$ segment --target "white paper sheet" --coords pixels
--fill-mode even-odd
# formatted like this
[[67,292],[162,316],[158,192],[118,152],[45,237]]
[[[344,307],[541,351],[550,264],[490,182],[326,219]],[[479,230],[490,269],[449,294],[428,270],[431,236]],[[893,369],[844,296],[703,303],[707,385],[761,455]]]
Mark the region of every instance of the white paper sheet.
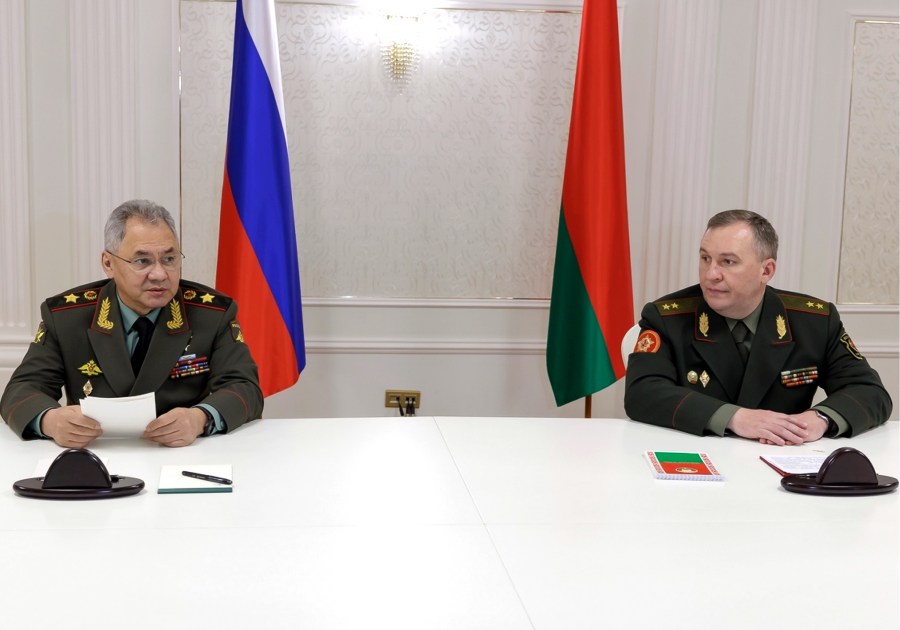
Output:
[[83,415],[93,418],[101,424],[104,438],[141,437],[148,423],[156,418],[155,393],[150,392],[142,395],[128,397],[110,398],[102,398],[89,396],[81,400],[80,406]]
[[818,472],[827,455],[793,455],[765,454],[760,456],[762,459],[782,474],[812,474]]

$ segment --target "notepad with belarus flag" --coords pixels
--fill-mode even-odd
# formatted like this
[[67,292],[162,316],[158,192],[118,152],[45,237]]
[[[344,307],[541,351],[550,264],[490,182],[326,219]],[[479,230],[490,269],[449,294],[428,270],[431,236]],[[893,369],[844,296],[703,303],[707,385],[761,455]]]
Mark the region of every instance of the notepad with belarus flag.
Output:
[[674,480],[709,481],[724,481],[725,477],[721,475],[706,453],[673,452],[657,451],[645,451],[644,455],[649,464],[654,475],[657,479]]
[[161,467],[157,494],[195,493],[233,493],[233,484],[218,483],[194,477],[184,476],[184,470],[204,476],[210,476],[233,481],[232,466],[228,464],[192,464],[190,465],[165,465]]

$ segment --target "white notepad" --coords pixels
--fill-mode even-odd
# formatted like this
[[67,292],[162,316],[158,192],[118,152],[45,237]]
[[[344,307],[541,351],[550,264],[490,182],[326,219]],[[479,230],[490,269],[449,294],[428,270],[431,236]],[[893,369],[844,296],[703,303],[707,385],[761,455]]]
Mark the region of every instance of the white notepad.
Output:
[[157,494],[191,493],[232,493],[234,484],[222,484],[185,476],[181,472],[188,471],[233,480],[231,464],[186,464],[184,465],[166,465],[161,467]]

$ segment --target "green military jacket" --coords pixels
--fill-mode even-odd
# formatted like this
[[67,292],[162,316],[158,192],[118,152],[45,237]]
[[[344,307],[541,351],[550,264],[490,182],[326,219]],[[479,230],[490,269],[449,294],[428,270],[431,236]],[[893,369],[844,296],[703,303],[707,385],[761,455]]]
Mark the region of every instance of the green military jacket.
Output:
[[763,409],[795,415],[811,408],[817,388],[822,388],[828,397],[815,403],[838,412],[849,424],[848,437],[882,424],[890,415],[893,404],[877,373],[858,351],[843,326],[834,305],[810,296],[766,287],[761,314],[745,369],[725,318],[713,311],[703,299],[699,284],[644,306],[640,322],[641,334],[628,362],[626,376],[625,411],[631,419],[702,435],[711,416],[726,402],[750,409]]
[[232,299],[206,286],[182,280],[173,300],[160,312],[143,366],[137,378],[132,372],[114,281],[104,280],[75,288],[46,300],[41,306],[42,322],[22,362],[14,372],[0,400],[0,414],[16,433],[26,439],[37,436],[26,433],[26,427],[41,411],[58,406],[63,389],[67,404],[76,404],[88,394],[100,397],[120,397],[155,392],[157,416],[177,407],[190,407],[202,402],[219,411],[227,432],[260,416],[264,406],[256,366],[244,341],[237,318],[237,305]]

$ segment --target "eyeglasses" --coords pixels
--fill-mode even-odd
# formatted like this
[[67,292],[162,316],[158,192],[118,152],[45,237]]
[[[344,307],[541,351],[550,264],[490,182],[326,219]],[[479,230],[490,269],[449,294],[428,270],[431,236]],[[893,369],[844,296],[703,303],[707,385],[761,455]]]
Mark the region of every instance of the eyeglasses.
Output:
[[155,266],[158,262],[165,270],[170,271],[178,269],[181,265],[182,261],[185,257],[184,253],[172,254],[167,254],[158,259],[159,260],[147,257],[139,257],[130,260],[117,255],[108,250],[104,250],[110,255],[126,263],[136,272],[143,272]]

